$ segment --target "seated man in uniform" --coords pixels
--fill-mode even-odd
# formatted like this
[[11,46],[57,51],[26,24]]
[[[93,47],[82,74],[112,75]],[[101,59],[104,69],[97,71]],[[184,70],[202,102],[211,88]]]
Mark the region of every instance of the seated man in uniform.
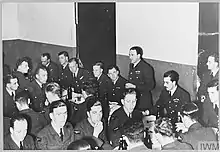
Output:
[[104,150],[111,150],[112,148],[108,142],[106,136],[106,130],[105,132],[106,126],[105,121],[102,120],[103,115],[102,111],[102,107],[100,102],[96,97],[92,97],[91,99],[90,97],[87,103],[87,118],[86,118],[77,124],[76,125],[75,130],[74,128],[76,135],[76,139],[80,139],[86,136],[91,136],[96,137],[93,139],[97,139],[98,144],[99,142],[99,147],[103,147]]
[[43,111],[43,109],[45,105],[46,96],[44,90],[45,85],[47,81],[48,75],[47,71],[45,67],[41,66],[42,67],[37,67],[37,68],[35,72],[35,79],[31,82],[28,90],[30,91],[31,98],[32,98],[30,107],[31,107],[34,111],[39,112]]
[[198,150],[199,148],[199,142],[204,141],[217,141],[217,139],[215,133],[212,129],[211,127],[203,127],[198,121],[199,115],[198,111],[199,112],[198,106],[194,103],[188,103],[190,104],[185,104],[182,108],[181,116],[182,120],[183,123],[176,123],[177,127],[177,131],[183,130],[181,131],[185,133],[180,133],[180,136],[183,142],[191,144],[194,150]]
[[6,117],[12,117],[12,116],[17,114],[18,113],[18,109],[16,108],[15,101],[15,95],[17,94],[15,94],[19,86],[18,82],[18,78],[16,76],[12,75],[8,75],[4,77],[4,81],[3,94],[3,116]]
[[165,115],[168,117],[173,118],[177,117],[177,113],[181,111],[181,106],[187,103],[191,102],[190,95],[187,91],[178,85],[179,78],[179,74],[175,71],[174,70],[170,70],[170,71],[165,72],[163,78],[164,76],[164,87],[165,87],[161,92],[159,99],[156,103],[155,108],[156,110],[154,111],[159,111],[162,116]]
[[28,123],[24,116],[22,115],[15,115],[10,121],[10,133],[4,137],[4,150],[32,150],[36,149],[35,146],[33,139],[30,135],[27,135]]
[[48,122],[47,121],[43,114],[36,112],[33,109],[29,108],[30,99],[28,91],[24,91],[18,93],[16,96],[15,102],[18,109],[20,113],[25,115],[29,125],[28,128],[29,129],[28,132],[29,133],[35,137],[40,130],[46,126]]
[[108,76],[110,77],[111,81],[108,85],[108,99],[110,102],[111,105],[111,102],[114,102],[120,105],[121,105],[121,99],[123,92],[125,88],[125,85],[128,81],[120,75],[120,71],[118,66],[114,65],[110,65],[108,68]]
[[110,140],[115,148],[119,143],[119,137],[120,139],[121,135],[122,128],[126,121],[130,120],[131,119],[138,120],[142,120],[143,115],[142,115],[141,111],[135,110],[136,105],[137,101],[137,93],[136,89],[132,88],[128,89],[125,89],[125,93],[124,91],[121,101],[121,102],[123,106],[118,109],[114,112],[113,113],[110,119],[109,126],[109,134]]
[[207,90],[209,97],[210,98],[206,98],[203,104],[203,113],[202,117],[203,123],[204,126],[218,128],[219,126],[219,112],[219,82],[216,78],[215,80],[213,80],[207,84]]
[[71,142],[75,141],[75,138],[72,125],[71,124],[66,122],[67,120],[67,109],[66,104],[61,100],[56,101],[52,102],[49,108],[49,115],[51,119],[51,123],[42,129],[37,135],[38,139],[37,140],[37,149],[46,150],[63,150],[67,149],[67,147]]

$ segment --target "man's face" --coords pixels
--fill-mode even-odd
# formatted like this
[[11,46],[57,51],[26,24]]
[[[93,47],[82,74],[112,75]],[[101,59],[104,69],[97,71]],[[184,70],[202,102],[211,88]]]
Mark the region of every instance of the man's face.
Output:
[[16,120],[14,123],[14,128],[10,127],[10,132],[13,137],[17,140],[19,141],[23,141],[27,133],[27,129],[28,125],[26,120]]
[[212,103],[216,103],[219,102],[219,93],[217,89],[217,85],[216,87],[210,87],[207,89],[209,96],[210,99]]
[[63,107],[59,107],[52,110],[54,111],[51,113],[50,112],[50,117],[55,124],[59,127],[61,128],[65,125],[67,118],[67,107],[65,106],[61,106]]
[[210,57],[209,55],[208,60],[206,64],[207,65],[209,70],[215,69],[218,65],[218,64],[219,63],[215,62],[215,58],[211,56]]
[[19,87],[18,80],[17,78],[13,78],[15,79],[11,79],[9,84],[7,84],[7,87],[11,90],[16,91],[18,88]]
[[73,61],[68,64],[69,66],[70,71],[73,73],[75,73],[78,67],[77,63],[74,61]]
[[42,69],[39,69],[39,73],[37,74],[36,75],[37,80],[41,83],[44,84],[46,83],[48,76],[47,71]]
[[140,54],[137,55],[137,54],[136,50],[130,50],[129,53],[129,57],[131,61],[131,63],[136,63],[140,58]]
[[47,59],[47,56],[41,56],[41,61],[42,65],[46,66],[50,61],[50,59]]
[[102,73],[103,69],[99,68],[101,67],[96,65],[94,66],[93,67],[93,73],[96,78],[100,76]]
[[119,70],[118,72],[115,68],[111,68],[113,69],[108,70],[108,75],[111,79],[113,82],[120,76],[118,76],[119,74]]
[[102,109],[101,105],[94,105],[94,106],[90,108],[92,109],[88,112],[87,113],[88,119],[89,117],[91,121],[95,124],[96,124],[101,121],[103,115],[102,110]]
[[68,57],[66,57],[62,54],[63,55],[59,55],[59,61],[61,65],[65,65],[68,61]]
[[171,78],[169,77],[164,77],[164,86],[168,92],[169,91],[170,91],[176,86],[175,81],[171,81]]
[[124,99],[121,100],[124,108],[130,113],[132,113],[136,105],[137,100],[136,95],[137,94],[127,94]]
[[29,67],[28,62],[24,61],[20,64],[19,69],[21,69],[21,72],[24,73],[28,73]]

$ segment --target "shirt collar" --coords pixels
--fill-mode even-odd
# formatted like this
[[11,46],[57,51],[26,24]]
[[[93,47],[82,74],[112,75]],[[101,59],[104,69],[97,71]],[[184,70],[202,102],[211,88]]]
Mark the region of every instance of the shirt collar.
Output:
[[42,84],[36,79],[35,79],[38,85],[42,88]]
[[113,84],[117,84],[116,83],[119,78],[119,75],[118,77],[114,82],[113,80]]
[[77,68],[75,74],[75,76],[76,78],[79,71],[79,68]]
[[[55,132],[60,136],[60,128],[57,128],[53,122],[51,120],[51,125]],[[64,135],[64,131],[62,127],[62,131]]]
[[6,86],[6,89],[10,96],[12,96],[12,92],[13,93],[15,97],[15,91],[9,90]]
[[[10,134],[11,138],[18,147],[20,148],[20,141],[18,141],[11,135],[13,134]],[[23,146],[23,142],[21,140],[22,144]]]
[[140,58],[140,60],[135,63],[134,62],[134,67],[136,67],[136,66],[141,60]]
[[129,113],[126,108],[125,109],[123,105],[123,108],[127,116],[129,117],[130,114],[133,114],[131,113]]
[[67,62],[64,66],[61,67],[64,69],[65,69],[68,64]]
[[177,85],[170,91],[172,97],[172,95],[173,95],[177,88]]

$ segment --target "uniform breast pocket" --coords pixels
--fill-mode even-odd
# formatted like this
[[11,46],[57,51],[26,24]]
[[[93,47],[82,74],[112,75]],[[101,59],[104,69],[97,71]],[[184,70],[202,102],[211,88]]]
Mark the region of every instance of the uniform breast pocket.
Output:
[[140,81],[141,79],[141,72],[139,71],[135,71],[135,79],[136,79]]

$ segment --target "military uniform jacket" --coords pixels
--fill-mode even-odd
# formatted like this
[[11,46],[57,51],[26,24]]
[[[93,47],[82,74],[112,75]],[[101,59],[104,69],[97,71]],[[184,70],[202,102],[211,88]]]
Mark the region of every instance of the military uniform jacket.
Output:
[[[19,148],[17,145],[12,139],[10,134],[7,134],[4,138],[4,150],[20,150],[20,146]],[[34,150],[36,149],[33,139],[30,135],[26,135],[26,136],[23,142],[23,149],[26,150]]]
[[[86,136],[91,136],[89,137],[93,136],[94,128],[89,122],[87,118],[83,120],[77,124],[76,125],[74,129],[76,140],[78,140]],[[112,149],[110,145],[108,143],[106,136],[106,124],[104,122],[103,120],[103,129],[99,135],[98,138],[102,140],[98,142],[101,142],[101,144],[99,144],[99,146],[102,145],[108,149]],[[110,146],[105,145],[105,146],[102,144],[107,144]],[[107,148],[108,147],[110,148]]]
[[43,114],[36,112],[31,109],[27,109],[20,111],[21,114],[25,114],[27,117],[26,116],[28,123],[28,129],[31,129],[29,130],[32,135],[37,136],[37,133],[47,125],[48,125],[48,123],[46,119]]
[[113,113],[110,119],[109,123],[109,127],[108,132],[109,130],[109,136],[110,140],[112,143],[114,147],[119,146],[119,140],[121,136],[121,133],[123,125],[129,120],[131,119],[138,120],[142,120],[143,115],[142,114],[140,111],[134,110],[132,113],[132,118],[129,118],[125,112],[123,108],[124,107],[120,107],[120,108],[113,112]]
[[39,139],[37,141],[37,149],[42,150],[66,150],[69,144],[76,140],[73,132],[73,128],[71,124],[70,123],[66,123],[66,124],[63,128],[63,141],[61,141],[60,137],[56,131],[53,128],[51,124],[48,125],[39,132],[37,136]]
[[47,82],[58,82],[59,72],[59,68],[57,64],[55,62],[51,61],[50,61],[49,65],[47,67],[43,65],[40,63],[40,65],[45,67],[46,68],[48,73],[48,77]]
[[91,80],[93,77],[91,73],[87,70],[80,68],[79,69],[76,77],[73,76],[73,72],[71,75],[70,79],[71,87],[75,88],[74,89],[74,92],[79,93],[81,93],[82,84],[86,81]]
[[181,139],[182,137],[182,141],[188,143],[192,145],[193,149],[198,150],[199,142],[204,141],[217,141],[216,135],[212,129],[212,128],[207,127],[209,128],[206,128],[204,127],[199,123],[198,122],[190,126],[188,132],[181,134],[180,135]]
[[219,127],[218,123],[219,119],[218,117],[218,113],[216,113],[213,107],[213,102],[212,104],[209,98],[208,98],[204,101],[202,110],[203,112],[202,117],[203,125],[207,127],[213,127],[217,128]]
[[59,71],[59,76],[58,81],[60,85],[63,89],[67,89],[71,84],[71,81],[72,73],[69,68],[68,63],[64,69],[62,68],[64,67],[60,66]]
[[211,75],[210,71],[209,71],[207,72],[202,75],[201,82],[200,86],[198,90],[198,94],[199,98],[201,95],[205,95],[207,97],[208,96],[207,91],[207,89],[206,85],[211,81],[217,79],[219,79],[219,70],[214,77]]
[[122,105],[121,102],[122,95],[125,88],[125,85],[128,81],[124,78],[121,76],[119,76],[119,77],[115,84],[113,82],[109,81],[108,90],[108,99],[109,101],[118,102],[119,105]]
[[153,90],[155,86],[156,82],[155,84],[154,70],[152,66],[143,60],[141,60],[133,69],[130,63],[130,65],[128,79],[129,82],[135,85],[136,85],[137,90],[140,92],[140,101],[138,105],[139,110],[140,109],[145,109],[143,110],[149,109],[153,106],[152,99],[152,95],[151,90]]
[[19,112],[18,111],[18,110],[16,106],[15,102],[8,92],[4,86],[3,102],[3,116],[6,117],[11,117]]
[[108,94],[108,85],[111,81],[109,77],[107,75],[103,74],[101,74],[101,75],[97,81],[98,81],[99,87],[99,96],[102,98],[104,98],[104,96],[107,92]]
[[45,101],[46,101],[46,96],[44,90],[44,84],[41,89],[40,85],[35,81],[37,80],[33,80],[30,85],[29,88],[32,100],[31,101],[31,108],[35,111],[37,112],[41,112],[43,110]]
[[166,89],[163,89],[160,95],[159,99],[156,103],[156,105],[160,105],[158,106],[163,107],[166,109],[167,113],[168,116],[172,117],[172,115],[178,113],[176,112],[180,112],[182,105],[186,104],[187,103],[191,102],[190,95],[188,92],[179,86],[177,86],[177,88],[173,95],[171,97],[169,93]]
[[24,91],[22,90],[28,89],[28,87],[29,87],[31,82],[30,81],[29,79],[24,76],[24,74],[18,71],[16,71],[13,73],[18,79],[19,86],[18,89],[17,88],[16,92]]
[[181,142],[177,140],[176,140],[173,142],[163,146],[162,149],[163,150],[193,150],[193,148],[190,144]]

